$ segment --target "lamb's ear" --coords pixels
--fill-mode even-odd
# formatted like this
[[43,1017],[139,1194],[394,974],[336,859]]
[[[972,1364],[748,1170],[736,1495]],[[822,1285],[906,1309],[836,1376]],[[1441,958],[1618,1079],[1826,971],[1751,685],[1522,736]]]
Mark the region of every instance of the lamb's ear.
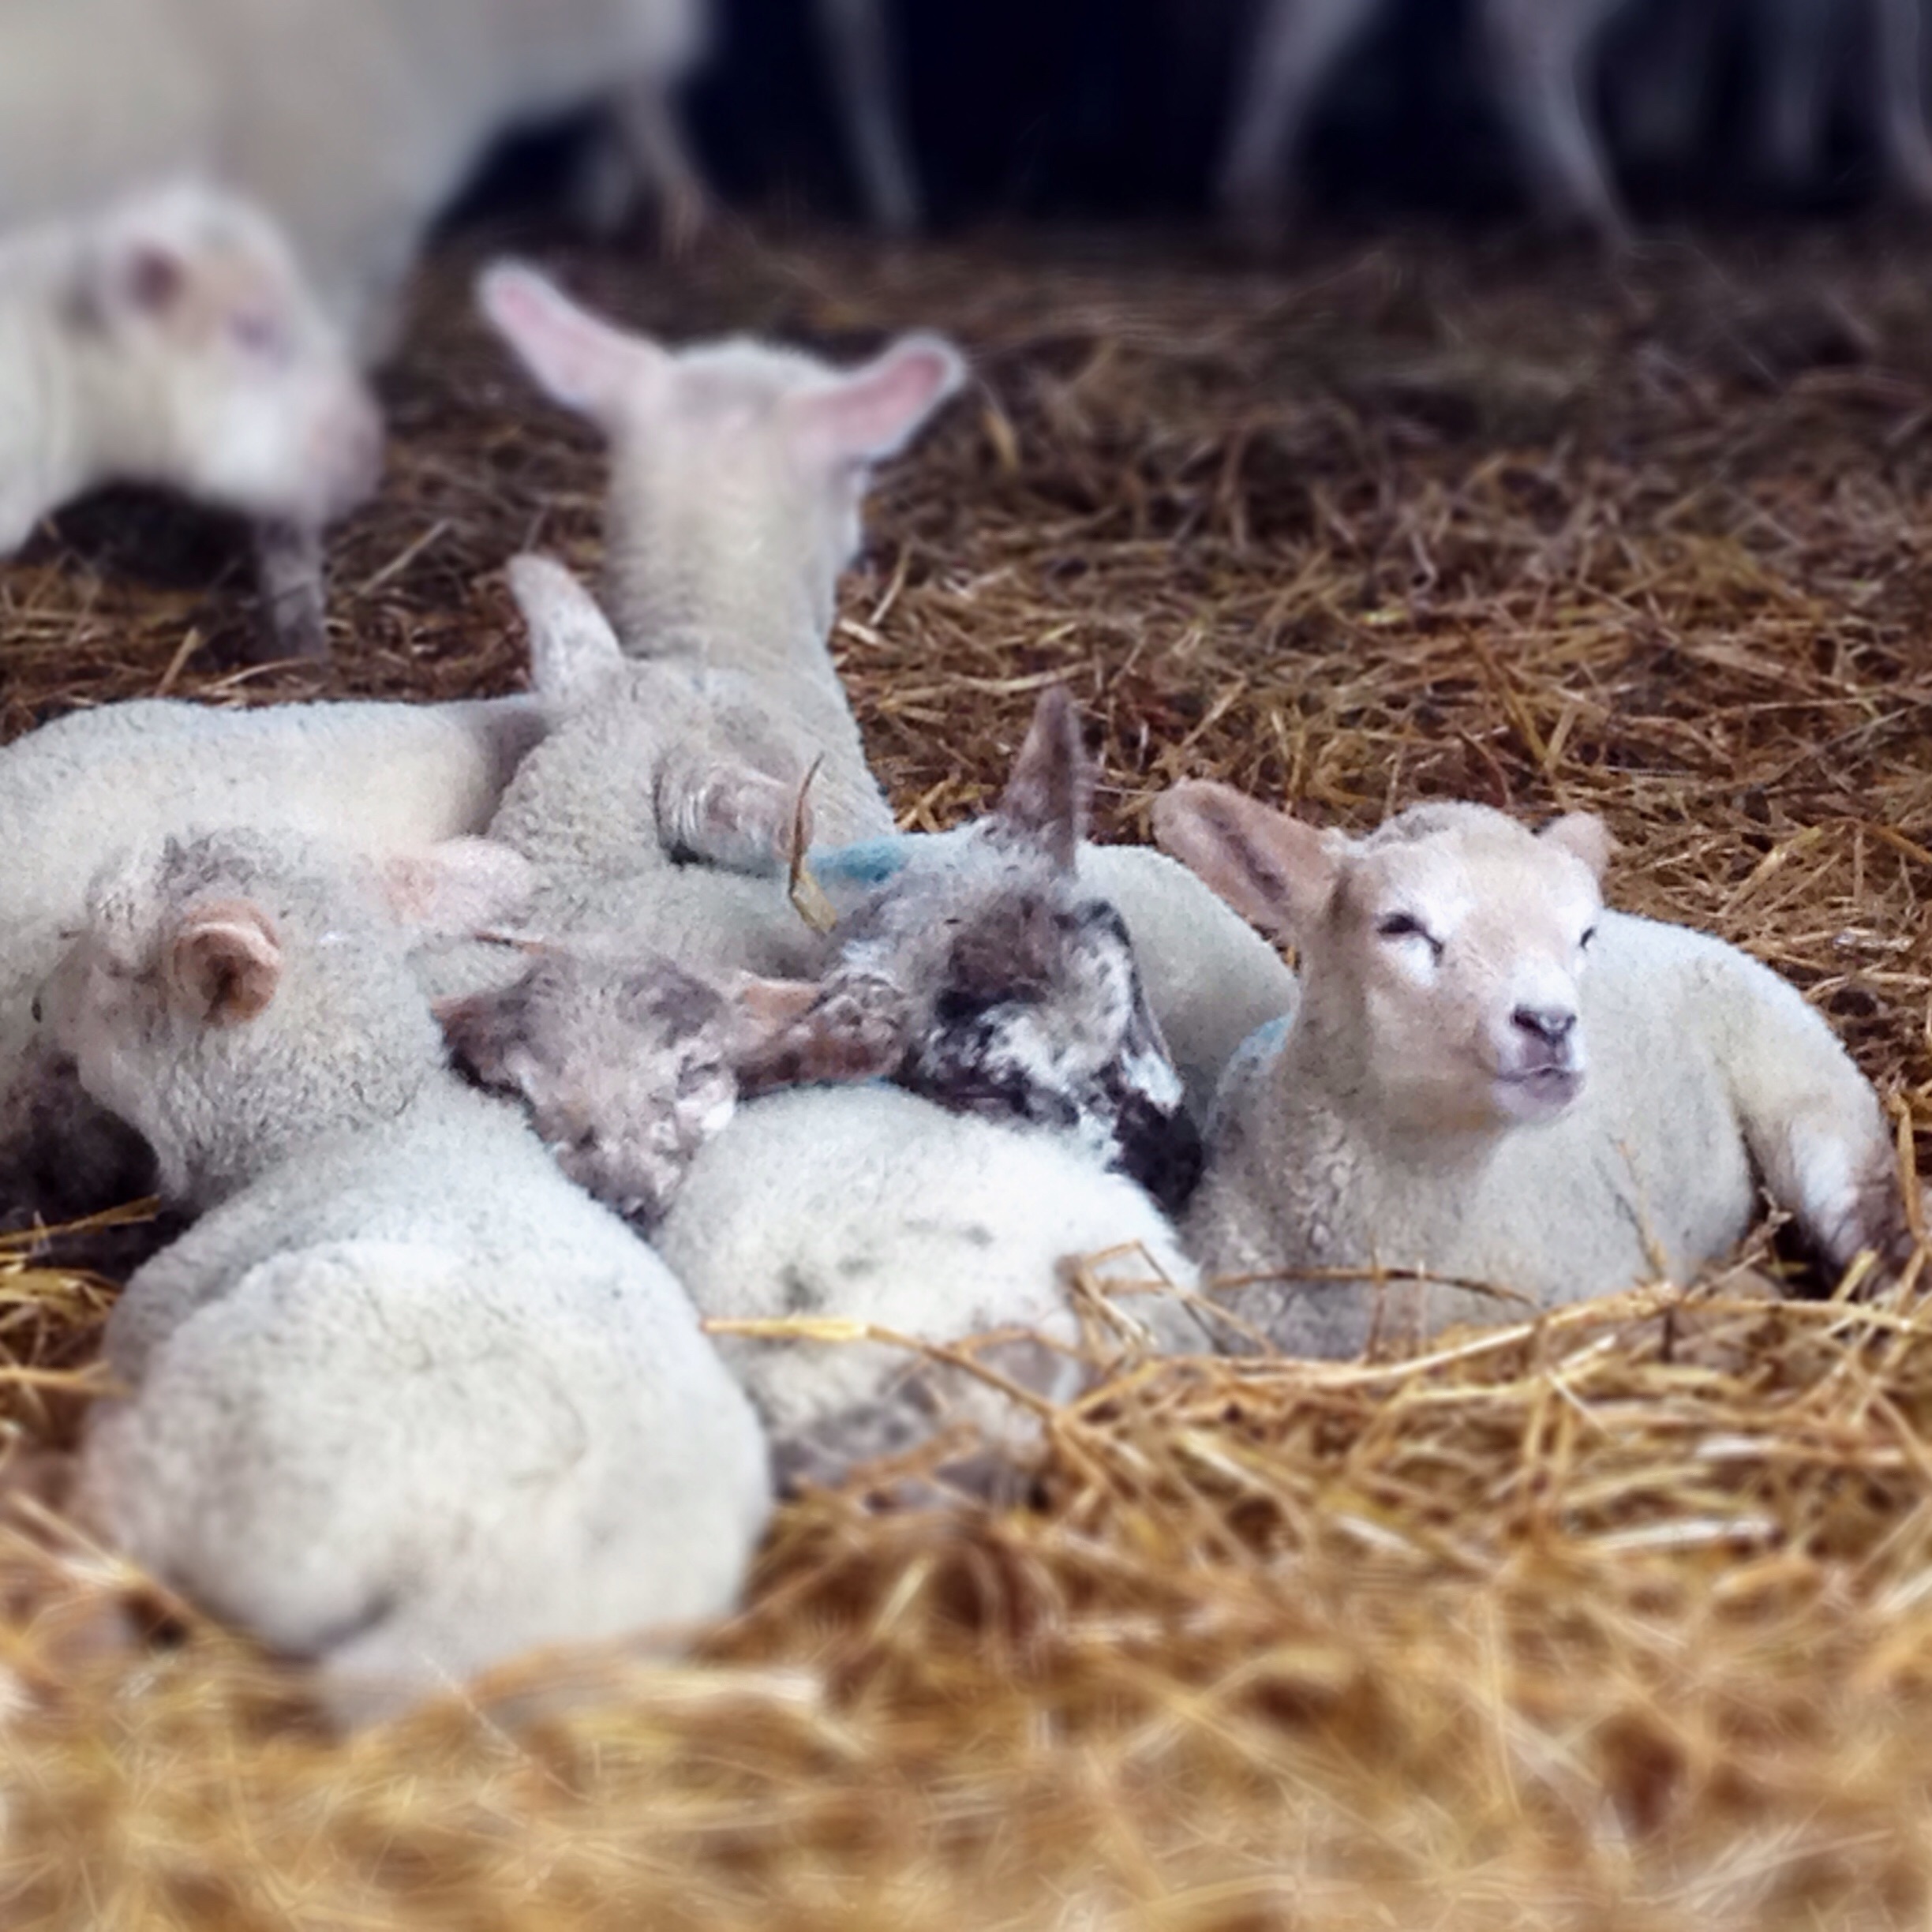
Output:
[[504,1080],[509,1054],[524,1038],[526,1020],[526,980],[503,989],[447,998],[432,1002],[432,1011],[442,1028],[453,1059],[488,1085]]
[[554,401],[610,429],[620,416],[656,400],[668,384],[673,362],[668,352],[650,339],[622,331],[571,301],[547,279],[526,266],[500,261],[485,268],[477,283],[477,299],[483,313],[513,349],[530,376]]
[[388,903],[399,923],[426,938],[462,937],[521,914],[534,892],[537,875],[529,861],[510,846],[480,837],[459,837],[387,859],[380,871]]
[[905,336],[863,367],[796,395],[787,405],[803,451],[810,458],[830,463],[878,462],[897,453],[965,380],[964,360],[951,344],[937,335],[919,333]]
[[740,1092],[747,1096],[784,1086],[812,1083],[860,1081],[889,1074],[904,1058],[910,1028],[910,1005],[894,985],[875,976],[852,975],[827,983],[774,980],[743,974],[731,990],[734,1025],[730,1054]]
[[1560,816],[1541,829],[1538,837],[1580,859],[1601,882],[1615,848],[1615,841],[1603,821],[1593,814],[1573,811]]
[[1093,772],[1085,752],[1080,717],[1064,687],[1050,686],[1041,691],[1032,721],[994,813],[995,822],[1009,835],[1041,846],[1061,870],[1071,872],[1076,863],[1079,844],[1087,829]]
[[574,706],[593,701],[609,689],[622,672],[624,659],[615,630],[590,591],[563,565],[542,556],[526,552],[512,559],[507,568],[510,586],[528,631],[533,687],[539,696],[562,706]]
[[1182,862],[1232,908],[1264,930],[1282,938],[1301,935],[1321,917],[1335,888],[1339,869],[1335,842],[1314,828],[1248,798],[1229,786],[1208,781],[1187,781],[1177,784],[1155,801],[1151,818],[1155,842],[1161,850]]
[[283,952],[275,927],[267,912],[250,900],[237,899],[202,901],[185,915],[168,941],[165,955],[165,980],[170,998],[199,1022],[220,1028],[239,1024],[257,1017],[271,1003],[283,974]]

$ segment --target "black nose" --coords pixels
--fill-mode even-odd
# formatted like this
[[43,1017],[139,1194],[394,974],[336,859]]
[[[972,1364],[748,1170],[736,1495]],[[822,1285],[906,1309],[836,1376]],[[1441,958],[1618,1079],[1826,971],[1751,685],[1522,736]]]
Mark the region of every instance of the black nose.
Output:
[[1562,1045],[1574,1029],[1577,1017],[1572,1010],[1552,1008],[1537,1009],[1519,1005],[1511,1015],[1513,1024],[1552,1047]]

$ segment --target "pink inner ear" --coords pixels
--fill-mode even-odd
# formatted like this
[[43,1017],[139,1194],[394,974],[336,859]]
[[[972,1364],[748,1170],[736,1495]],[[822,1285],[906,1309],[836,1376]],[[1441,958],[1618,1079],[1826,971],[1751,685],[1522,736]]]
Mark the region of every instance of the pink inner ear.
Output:
[[801,398],[797,406],[800,425],[809,447],[828,461],[870,461],[888,457],[902,447],[963,378],[962,365],[956,353],[942,343],[915,339],[897,346],[874,362],[826,388]]
[[560,404],[597,417],[606,414],[627,391],[636,393],[661,358],[653,346],[627,335],[571,302],[549,282],[533,271],[510,264],[500,264],[485,271],[478,286],[479,301],[486,316],[516,352],[531,376]]
[[282,952],[273,925],[259,908],[247,901],[236,900],[205,905],[185,920],[176,934],[170,954],[172,977],[178,989],[195,1005],[201,1018],[218,1027],[238,1024],[256,1017],[271,1003],[281,975]]

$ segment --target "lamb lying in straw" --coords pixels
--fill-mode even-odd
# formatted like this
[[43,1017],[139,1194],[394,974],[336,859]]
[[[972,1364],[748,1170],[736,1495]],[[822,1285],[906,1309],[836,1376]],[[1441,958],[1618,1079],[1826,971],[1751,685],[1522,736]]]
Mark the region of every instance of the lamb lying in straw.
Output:
[[[106,1362],[119,1388],[90,1414],[77,1492],[82,1512],[160,1578],[282,1651],[317,1662],[324,1700],[345,1719],[372,1717],[530,1646],[638,1633],[661,1645],[733,1603],[769,1505],[766,1455],[758,1427],[668,1270],[619,1219],[567,1183],[515,1112],[470,1090],[452,1073],[391,911],[333,854],[296,841],[227,833],[167,844],[103,875],[82,931],[48,990],[51,1023],[88,1094],[137,1128],[156,1151],[166,1194],[200,1214],[193,1229],[136,1272],[107,1326]],[[504,853],[471,843],[424,856],[391,882],[426,917],[451,894],[462,912],[527,882]]]
[[[1191,1249],[1211,1275],[1252,1279],[1218,1292],[1226,1308],[1286,1351],[1331,1357],[1353,1354],[1398,1313],[1424,1334],[1455,1320],[1491,1321],[1664,1276],[1679,1280],[1735,1245],[1754,1216],[1759,1178],[1837,1269],[1868,1248],[1896,1262],[1911,1242],[1878,1099],[1821,1018],[1788,983],[1741,952],[1703,934],[1605,910],[1598,885],[1610,844],[1600,821],[1571,813],[1532,834],[1499,812],[1473,804],[1416,805],[1361,840],[1317,830],[1212,782],[1188,782],[1156,804],[1156,837],[1251,919],[1301,947],[1302,1003],[1292,1023],[1265,1029],[1230,1065],[1211,1125],[1207,1171],[1185,1226]],[[1377,1269],[1423,1271],[1413,1286],[1372,1280]]]

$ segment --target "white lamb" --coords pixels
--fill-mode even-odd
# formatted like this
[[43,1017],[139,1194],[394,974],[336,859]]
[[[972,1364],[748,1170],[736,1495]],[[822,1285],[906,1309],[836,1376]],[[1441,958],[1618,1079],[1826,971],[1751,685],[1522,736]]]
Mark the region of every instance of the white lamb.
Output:
[[[567,1182],[515,1113],[464,1087],[445,1066],[440,1034],[413,979],[404,936],[373,890],[324,850],[232,833],[166,845],[103,875],[82,933],[48,989],[53,1028],[92,1097],[120,1114],[154,1146],[167,1194],[200,1213],[193,1229],[135,1274],[107,1327],[107,1363],[122,1388],[90,1414],[78,1489],[83,1513],[163,1580],[284,1653],[317,1661],[324,1699],[345,1719],[371,1717],[531,1646],[633,1634],[661,1646],[732,1604],[769,1507],[766,1458],[758,1426],[669,1272],[616,1218]],[[501,854],[473,844],[415,863],[406,891],[421,911],[452,887],[466,916],[492,888]]]
[[[1199,1148],[1117,911],[1081,887],[1075,865],[1089,781],[1073,706],[1055,690],[1045,695],[999,807],[927,865],[893,874],[841,923],[839,961],[782,1047],[802,1043],[811,1064],[767,1053],[762,1081],[889,1069],[899,1086],[818,1088],[754,1100],[731,1115],[717,1048],[699,1057],[668,1051],[706,1020],[678,989],[675,1014],[658,1009],[665,982],[655,968],[642,986],[563,975],[462,1013],[459,1044],[487,1043],[486,1075],[529,1099],[567,1163],[608,1200],[657,1215],[658,1244],[706,1315],[742,1319],[811,1316],[879,1324],[930,1342],[950,1343],[998,1325],[1028,1332],[1008,1355],[1009,1371],[1046,1395],[1064,1395],[1079,1386],[1080,1320],[1061,1273],[1069,1256],[1120,1249],[1103,1274],[1188,1288],[1194,1277],[1148,1190],[1178,1205],[1198,1171]],[[931,1434],[949,1402],[998,1437],[1024,1430],[1031,1415],[985,1385],[886,1345],[736,1339],[726,1348],[770,1426],[783,1473],[820,1477]],[[1171,1297],[1155,1297],[1151,1320],[1161,1346],[1198,1346],[1200,1333]],[[692,1075],[720,1105],[703,1132],[686,1132],[679,1121]],[[623,1001],[632,1016],[615,1037],[607,1023]]]
[[605,599],[625,650],[637,657],[679,662],[742,676],[810,762],[823,758],[812,792],[821,833],[831,842],[890,831],[893,826],[829,650],[838,578],[860,546],[861,510],[872,466],[903,449],[964,377],[958,352],[936,336],[908,335],[857,370],[841,372],[807,354],[739,338],[674,352],[590,315],[532,270],[501,264],[485,272],[478,291],[484,311],[552,399],[594,421],[612,444],[612,471],[605,513]]
[[34,1028],[33,999],[84,913],[88,884],[104,862],[139,840],[234,826],[323,841],[380,859],[485,828],[515,766],[543,730],[545,698],[536,696],[430,706],[360,701],[222,710],[178,700],[140,700],[67,715],[0,749],[0,847],[6,871],[0,900],[0,1217],[33,1211],[53,1221],[95,1211],[147,1190],[147,1155],[124,1136],[107,1134]]
[[[1604,910],[1598,884],[1610,841],[1597,819],[1571,813],[1533,834],[1492,809],[1466,803],[1413,806],[1361,840],[1319,831],[1212,783],[1178,786],[1156,806],[1156,835],[1240,909],[1301,947],[1302,1004],[1291,1024],[1264,1032],[1230,1067],[1210,1131],[1207,1173],[1185,1226],[1190,1247],[1209,1276],[1259,1277],[1217,1297],[1277,1345],[1294,1354],[1347,1355],[1404,1312],[1424,1333],[1455,1320],[1496,1320],[1664,1275],[1679,1280],[1734,1246],[1752,1221],[1759,1178],[1837,1268],[1869,1247],[1892,1261],[1910,1241],[1878,1100],[1824,1022],[1789,985],[1747,955],[1703,934]],[[1424,1271],[1421,1285],[1375,1282],[1376,1269]]]
[[313,655],[326,651],[320,532],[372,492],[379,470],[382,433],[376,405],[273,225],[249,204],[204,185],[182,182],[137,193],[99,212],[17,232],[0,240],[0,557],[20,547],[47,513],[95,486],[114,481],[159,485],[253,520],[271,651]]

